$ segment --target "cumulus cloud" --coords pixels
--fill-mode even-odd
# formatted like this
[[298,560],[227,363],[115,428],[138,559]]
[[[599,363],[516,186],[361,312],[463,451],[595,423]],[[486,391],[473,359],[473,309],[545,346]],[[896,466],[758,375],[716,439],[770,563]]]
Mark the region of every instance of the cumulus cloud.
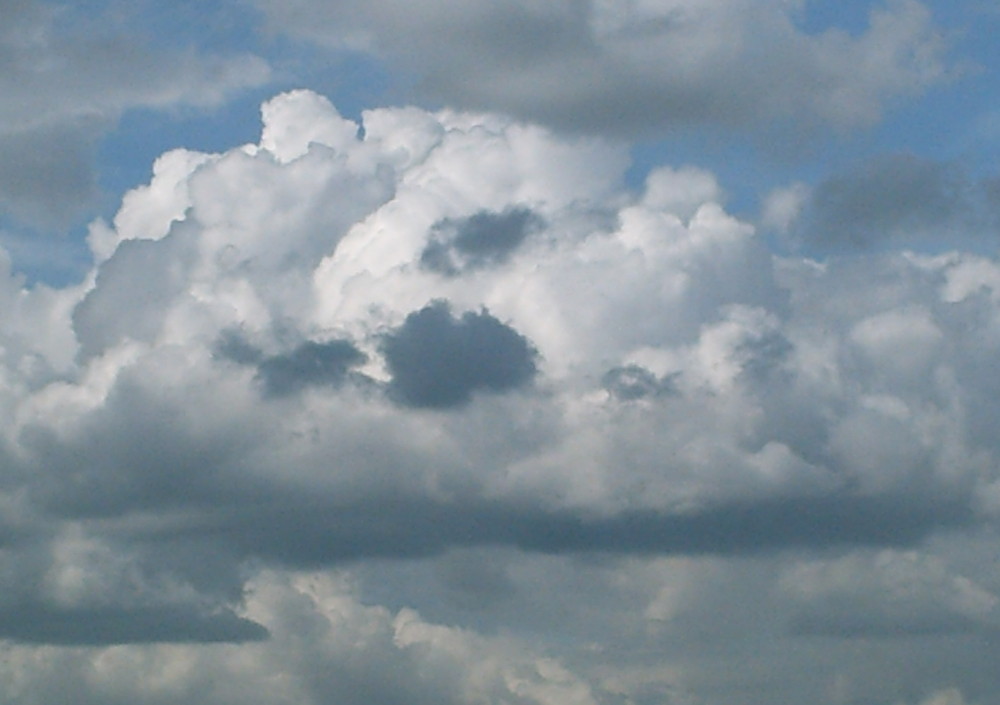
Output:
[[363,51],[411,73],[424,96],[465,108],[497,110],[564,128],[622,134],[649,133],[677,127],[708,124],[760,128],[774,121],[854,127],[876,121],[886,105],[903,96],[919,93],[945,76],[944,46],[924,5],[908,0],[873,8],[867,29],[855,36],[837,28],[810,34],[799,25],[804,3],[775,0],[726,2],[513,2],[501,6],[488,2],[413,3],[396,1],[323,3],[304,0],[285,2],[257,1],[274,28],[340,50]]
[[[213,425],[268,426],[268,406],[235,404],[261,386],[275,398],[309,386],[330,389],[312,402],[295,401],[285,423],[313,421],[320,448],[298,447],[307,477],[326,440],[336,448],[342,402],[380,421],[372,429],[410,422],[400,410],[386,417],[386,404],[447,409],[479,399],[511,441],[524,431],[515,419],[524,413],[546,419],[520,459],[497,460],[445,421],[433,434],[459,454],[440,471],[492,498],[534,496],[535,512],[557,497],[560,510],[583,507],[661,512],[674,505],[726,515],[725,503],[754,497],[813,502],[817,492],[835,509],[889,502],[895,488],[944,484],[945,447],[962,457],[963,429],[954,429],[922,381],[946,365],[944,342],[958,323],[945,315],[948,305],[928,289],[956,263],[910,261],[895,297],[875,296],[862,307],[838,309],[849,290],[834,276],[790,260],[779,271],[751,231],[708,199],[683,220],[661,206],[655,172],[647,195],[614,207],[586,183],[575,201],[557,192],[547,200],[543,154],[521,162],[519,140],[556,154],[567,148],[558,138],[494,118],[424,113],[410,121],[409,144],[390,143],[375,129],[358,130],[315,95],[295,92],[267,105],[264,144],[209,158],[185,158],[183,170],[155,176],[152,184],[126,199],[114,227],[94,238],[103,259],[71,314],[77,377],[41,388],[20,413],[19,442],[47,455],[63,443],[86,444],[149,416],[150,438],[197,433],[194,419],[158,430],[151,409],[185,408],[193,383],[229,396],[235,406]],[[475,268],[444,277],[422,265],[429,243],[440,242],[442,223],[458,223],[455,238],[486,223],[519,236],[503,267]],[[490,144],[508,168],[480,174],[482,188],[472,191],[463,171],[472,139]],[[958,517],[968,485],[957,484],[941,511],[907,495],[915,517]],[[179,204],[133,216],[164,180]],[[286,124],[308,118],[325,125],[304,150]],[[72,395],[80,400],[64,426],[53,427],[45,411]],[[107,469],[123,501],[155,477],[150,473],[125,482]],[[529,200],[538,219],[532,238],[519,238],[529,219],[517,204]],[[842,377],[864,380],[866,394],[844,398]],[[405,440],[399,453],[434,458],[435,450]],[[256,459],[263,480],[283,450]],[[376,384],[341,386],[350,369]],[[630,448],[626,472],[610,472],[622,448]],[[218,452],[225,458],[241,434],[233,431]],[[278,434],[272,438],[290,451],[297,443]],[[613,221],[594,213],[616,208]],[[187,457],[184,442],[170,456]],[[641,476],[644,492],[628,489]],[[425,152],[415,162],[405,150]],[[816,330],[814,319],[834,327]],[[498,394],[516,388],[528,395]]]
[[[114,220],[91,227],[94,268],[78,286],[26,288],[6,271],[0,287],[0,411],[3,415],[0,541],[0,632],[15,644],[2,666],[19,685],[19,702],[41,702],[62,686],[96,702],[169,702],[215,682],[208,702],[229,703],[256,692],[262,702],[379,702],[617,703],[692,698],[732,704],[737,682],[761,682],[756,701],[837,701],[834,691],[891,701],[885,689],[914,678],[913,701],[958,685],[971,702],[995,682],[994,668],[960,667],[994,625],[998,575],[935,544],[989,533],[1000,513],[997,445],[1000,266],[993,257],[957,251],[937,256],[898,252],[822,261],[772,255],[750,225],[725,212],[714,176],[690,167],[656,170],[638,194],[624,186],[625,148],[492,115],[407,108],[368,111],[357,125],[316,94],[297,90],[265,103],[261,142],[213,155],[176,151],[159,158],[149,183],[127,194]],[[894,631],[925,639],[960,640],[936,679],[910,640],[896,639],[877,663],[914,663],[875,684],[863,658],[814,637],[869,643]],[[812,685],[802,676],[808,657],[829,665]],[[428,249],[440,248],[450,267],[427,266]],[[783,690],[769,674],[776,663],[789,680]],[[247,642],[208,652],[198,642]],[[87,644],[73,653],[37,644]]]

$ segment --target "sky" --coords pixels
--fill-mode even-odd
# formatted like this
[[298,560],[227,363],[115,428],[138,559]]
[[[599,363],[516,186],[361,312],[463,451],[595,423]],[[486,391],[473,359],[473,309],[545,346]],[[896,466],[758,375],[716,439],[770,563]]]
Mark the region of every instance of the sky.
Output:
[[1000,641],[1000,170],[1000,6],[987,0],[337,0],[80,0],[0,0],[0,700],[11,705],[801,705],[1000,705]]

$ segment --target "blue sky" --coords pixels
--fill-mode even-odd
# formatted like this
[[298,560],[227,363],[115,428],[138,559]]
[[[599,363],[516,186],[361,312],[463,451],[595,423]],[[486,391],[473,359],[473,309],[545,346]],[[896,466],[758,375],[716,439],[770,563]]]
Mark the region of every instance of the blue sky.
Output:
[[798,705],[998,705],[1000,422],[1000,171],[1000,8],[984,0],[502,0],[217,0],[213,2],[0,0],[0,650],[0,689],[9,703],[267,705]]

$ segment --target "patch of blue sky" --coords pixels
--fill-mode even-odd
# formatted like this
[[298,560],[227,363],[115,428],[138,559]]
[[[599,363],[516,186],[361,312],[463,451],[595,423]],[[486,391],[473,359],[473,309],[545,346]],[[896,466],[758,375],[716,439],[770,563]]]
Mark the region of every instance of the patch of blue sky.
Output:
[[49,233],[40,233],[34,228],[0,213],[0,234],[4,250],[9,257],[12,272],[28,286],[43,285],[56,288],[77,284],[82,280],[92,263],[92,257],[85,239],[87,232],[86,226],[82,223],[74,226],[67,232],[56,235]]
[[793,18],[798,26],[810,34],[817,34],[832,29],[846,32],[854,36],[862,35],[869,25],[872,3],[868,0],[841,0],[837,2],[827,2],[823,0],[805,0],[799,10],[793,13]]

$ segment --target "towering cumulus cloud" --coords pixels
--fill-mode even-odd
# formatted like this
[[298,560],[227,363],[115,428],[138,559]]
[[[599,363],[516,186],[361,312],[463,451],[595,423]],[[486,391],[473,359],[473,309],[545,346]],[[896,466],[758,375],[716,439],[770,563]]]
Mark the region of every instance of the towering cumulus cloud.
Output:
[[726,213],[713,175],[688,167],[656,169],[638,191],[625,188],[626,148],[492,115],[408,108],[371,110],[355,125],[317,94],[296,90],[265,103],[261,141],[218,154],[171,151],[157,159],[150,182],[127,193],[114,220],[89,229],[94,268],[79,286],[25,288],[7,272],[0,288],[0,411],[3,415],[0,497],[0,678],[10,703],[136,703],[281,704],[485,703],[568,704],[878,702],[987,703],[1000,686],[989,648],[1000,629],[1000,580],[990,547],[1000,509],[996,420],[1000,415],[1000,268],[994,258],[957,252],[933,256],[896,251],[820,262],[771,254],[748,224]]

